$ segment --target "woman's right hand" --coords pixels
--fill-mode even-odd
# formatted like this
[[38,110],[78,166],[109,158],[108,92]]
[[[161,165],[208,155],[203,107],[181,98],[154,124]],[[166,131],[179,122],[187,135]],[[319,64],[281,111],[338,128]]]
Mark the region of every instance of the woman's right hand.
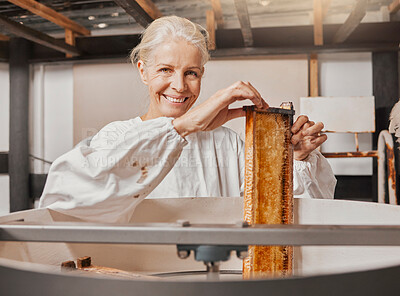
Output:
[[246,100],[249,99],[259,108],[263,109],[267,109],[269,106],[264,100],[256,89],[248,82],[239,81],[226,88],[218,91],[212,96],[200,105],[190,110],[183,115],[173,120],[173,125],[179,134],[184,137],[189,134],[199,131],[205,131],[212,130],[222,125],[228,121],[245,115],[245,111],[241,108],[229,109],[229,105],[236,101]]

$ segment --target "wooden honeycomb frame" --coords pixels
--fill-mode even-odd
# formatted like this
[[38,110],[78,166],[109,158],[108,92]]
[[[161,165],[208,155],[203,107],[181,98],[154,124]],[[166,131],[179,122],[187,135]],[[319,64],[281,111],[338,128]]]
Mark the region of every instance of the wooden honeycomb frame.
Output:
[[[293,224],[293,149],[291,143],[291,129],[293,122],[294,109],[271,108],[264,110],[259,110],[253,107],[245,107],[246,113],[245,172],[244,205],[244,219],[250,224]],[[249,255],[243,263],[243,277],[247,278],[263,276],[284,276],[292,274],[293,256],[293,248],[288,246],[249,246]]]

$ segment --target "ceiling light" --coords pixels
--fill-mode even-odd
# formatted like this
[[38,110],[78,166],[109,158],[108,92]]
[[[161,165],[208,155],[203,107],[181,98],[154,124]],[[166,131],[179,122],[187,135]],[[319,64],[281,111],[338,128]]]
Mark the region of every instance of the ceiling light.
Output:
[[113,17],[118,17],[119,15],[119,13],[117,12],[115,12],[110,15]]
[[20,18],[23,19],[27,18],[29,16],[25,15],[21,15]]
[[88,20],[90,20],[91,21],[96,19],[96,17],[94,16],[88,16]]
[[264,6],[264,7],[269,5],[271,2],[270,0],[259,0],[260,5]]
[[102,29],[103,28],[109,27],[108,26],[108,24],[104,23],[99,23],[97,26],[97,27]]

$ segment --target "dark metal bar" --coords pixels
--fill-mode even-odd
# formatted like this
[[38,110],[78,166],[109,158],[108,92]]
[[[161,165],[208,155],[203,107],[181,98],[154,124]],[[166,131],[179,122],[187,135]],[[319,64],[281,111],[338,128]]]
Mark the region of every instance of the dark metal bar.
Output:
[[47,178],[48,175],[46,174],[30,174],[30,194],[31,198],[39,198],[42,194]]
[[0,62],[8,62],[9,54],[9,41],[0,41]]
[[292,115],[292,117],[295,113],[295,110],[291,109],[277,108],[271,107],[267,109],[262,109],[258,108],[253,105],[251,106],[243,106],[243,110],[247,111],[248,110],[252,112],[255,111],[255,112],[264,113],[274,113],[279,114]]
[[9,166],[10,188],[10,212],[24,210],[29,208],[29,136],[28,121],[29,99],[29,65],[28,61],[29,57],[30,44],[27,40],[20,38],[12,38],[10,41],[10,132],[9,158],[8,162]]
[[346,199],[362,201],[367,201],[372,202],[372,176],[354,176],[336,175],[337,182],[335,190],[335,199]]
[[399,98],[398,52],[373,52],[372,56],[373,78],[373,94],[375,97],[376,119],[376,131],[374,134],[374,150],[377,146],[377,142],[380,131],[388,129],[389,121],[389,116],[392,108]]
[[0,152],[0,174],[8,174],[8,152]]
[[358,45],[360,44],[352,45],[347,44],[345,45],[335,45],[313,46],[303,46],[299,47],[295,46],[291,47],[258,47],[236,48],[220,48],[216,50],[211,53],[212,58],[227,58],[249,56],[283,55],[299,54],[320,53],[333,53],[356,52],[392,51],[396,53],[400,50],[398,44],[370,44]]
[[[377,149],[378,143],[378,138],[381,131],[388,129],[389,121],[389,116],[392,108],[399,98],[399,75],[398,56],[398,52],[373,52],[372,55],[373,83],[373,94],[375,98],[376,129],[373,135],[373,149]],[[378,192],[377,187],[377,164],[374,160],[373,175],[374,175],[373,182],[373,191],[374,193]],[[377,196],[376,194],[373,201],[377,201]]]

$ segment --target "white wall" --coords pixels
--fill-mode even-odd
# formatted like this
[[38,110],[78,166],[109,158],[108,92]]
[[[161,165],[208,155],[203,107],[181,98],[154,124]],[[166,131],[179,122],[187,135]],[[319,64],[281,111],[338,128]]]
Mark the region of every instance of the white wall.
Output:
[[82,64],[73,66],[74,88],[74,144],[87,137],[94,135],[104,126],[110,122],[120,120],[125,120],[142,115],[146,112],[149,103],[147,90],[145,86],[141,81],[137,69],[128,63],[112,63],[108,64]]
[[[146,88],[140,80],[137,69],[128,64],[105,64],[95,65],[74,65],[74,143],[78,142],[83,138],[90,135],[90,132],[96,132],[106,124],[112,121],[129,119],[143,114],[147,111],[148,103],[148,93]],[[307,95],[307,58],[289,59],[284,58],[279,60],[273,59],[211,61],[206,64],[205,76],[202,82],[202,89],[196,105],[207,99],[219,89],[227,87],[238,80],[249,81],[256,87],[271,106],[279,106],[282,101],[293,101],[296,109],[299,105],[299,97]],[[230,122],[227,125],[237,131],[240,135],[244,135],[244,117]],[[243,105],[243,102],[232,105],[237,107]],[[251,102],[244,102],[245,105]]]
[[[7,64],[0,63],[0,152],[9,152],[9,68]],[[9,213],[9,178],[7,174],[0,174],[0,215],[4,214]]]
[[[341,54],[320,54],[318,57],[320,64],[320,92],[321,96],[372,96],[372,66],[371,53],[343,53]],[[372,158],[353,158],[351,159],[328,159],[336,175],[372,175]],[[355,142],[353,134],[337,134],[329,133],[327,142],[323,144],[322,151],[329,152],[334,152],[355,151]],[[372,150],[372,134],[359,134],[359,146],[361,151]]]
[[[53,161],[58,157],[73,148],[73,74],[71,65],[36,65],[32,67],[31,76],[30,115],[30,150],[32,155],[49,161]],[[31,171],[37,173],[46,173],[50,166],[39,160],[31,159]]]
[[[200,102],[208,98],[221,88],[224,88],[239,80],[248,81],[259,91],[261,95],[271,107],[278,107],[283,101],[290,101],[294,103],[294,108],[296,112],[296,116],[300,114],[299,107],[299,98],[308,94],[307,62],[306,58],[288,58],[282,57],[282,59],[263,59],[241,60],[231,60],[211,61],[206,66],[206,70],[199,101]],[[231,120],[225,125],[235,130],[244,140],[245,128],[245,117]],[[239,107],[245,105],[250,105],[251,101],[233,103],[232,107]]]

